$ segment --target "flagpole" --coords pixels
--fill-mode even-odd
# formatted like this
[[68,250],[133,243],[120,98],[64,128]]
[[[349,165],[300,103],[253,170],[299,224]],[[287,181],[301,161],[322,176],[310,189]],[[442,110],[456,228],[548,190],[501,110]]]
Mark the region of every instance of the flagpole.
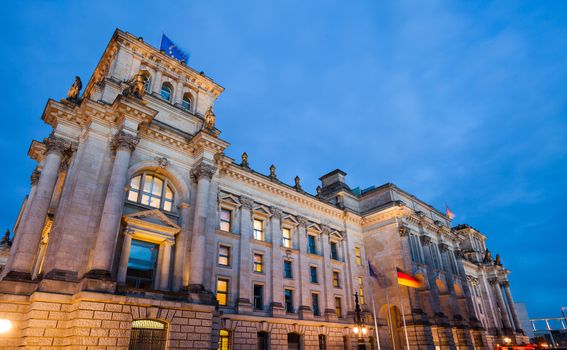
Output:
[[414,331],[414,335],[415,337],[418,350],[420,349],[420,345],[419,340],[417,333],[417,329],[414,317],[413,308],[409,287],[406,286],[406,289],[408,293],[408,298],[410,306],[410,314],[411,314]]
[[374,319],[375,333],[377,344],[378,350],[381,350],[379,335],[378,328],[376,312],[375,305],[374,293],[371,290],[372,303],[373,313]]
[[404,327],[404,331],[406,342],[406,343],[408,350],[410,349],[409,344],[409,339],[408,335],[407,330],[405,315],[405,310],[400,287],[398,282],[398,290],[400,299],[402,315],[403,323]]
[[388,287],[386,287],[386,297],[388,312],[389,323],[390,327],[389,328],[392,341],[393,349],[396,350],[396,344],[394,336],[394,326],[392,322],[391,311],[390,303],[389,300]]

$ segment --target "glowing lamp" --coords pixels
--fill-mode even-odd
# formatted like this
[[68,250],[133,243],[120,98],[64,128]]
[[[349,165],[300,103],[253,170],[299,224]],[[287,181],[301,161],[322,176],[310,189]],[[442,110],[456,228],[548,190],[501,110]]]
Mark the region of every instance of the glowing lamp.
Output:
[[358,334],[360,330],[359,327],[355,326],[353,329],[354,334]]
[[10,320],[6,319],[0,319],[0,334],[8,332],[12,327],[12,323]]
[[362,327],[362,334],[365,335],[367,334],[368,330],[366,327]]
[[504,341],[506,344],[510,344],[511,343],[511,339],[509,337],[505,337],[504,340]]

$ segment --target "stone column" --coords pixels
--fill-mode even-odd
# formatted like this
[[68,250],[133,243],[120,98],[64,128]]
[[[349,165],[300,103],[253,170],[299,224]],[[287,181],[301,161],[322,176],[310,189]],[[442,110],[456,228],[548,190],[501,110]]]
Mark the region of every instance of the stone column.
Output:
[[19,237],[11,266],[7,267],[8,273],[6,277],[20,279],[31,279],[31,274],[35,263],[35,259],[41,239],[41,234],[49,208],[59,173],[62,160],[65,154],[71,147],[71,143],[61,138],[51,135],[43,141],[47,147],[47,153],[44,166],[41,172],[35,193],[29,209],[28,214],[18,233]]
[[134,231],[126,230],[124,233],[124,237],[123,242],[120,259],[118,268],[117,279],[118,284],[125,284],[126,280],[127,271],[129,258]]
[[[305,217],[298,216],[297,219],[299,223],[298,229],[299,247],[298,263],[299,267],[298,299],[299,301],[297,307],[298,312],[301,317],[312,315],[310,290],[309,289],[309,268],[306,264],[307,260],[306,258],[307,250],[307,231],[306,229],[309,222]],[[324,266],[322,266],[323,270]]]
[[204,268],[206,257],[206,234],[208,211],[208,202],[210,181],[216,170],[215,166],[200,162],[191,172],[197,183],[197,189],[195,205],[195,214],[193,224],[192,242],[191,249],[190,263],[191,273],[189,277],[189,289],[196,292],[204,290],[203,282]]
[[127,175],[131,154],[135,148],[139,141],[139,137],[120,131],[114,138],[111,144],[111,148],[116,151],[111,175],[104,204],[95,247],[95,252],[89,276],[104,279],[110,278],[112,265],[116,244],[124,203],[125,189],[128,179]]
[[500,310],[503,327],[503,328],[507,329],[511,329],[512,327],[511,322],[508,315],[505,301],[503,297],[500,285],[497,279],[493,278],[493,279],[489,280],[489,282],[492,286],[497,298]]
[[175,241],[171,238],[167,238],[161,245],[160,249],[163,249],[161,264],[160,269],[159,290],[168,290],[170,270],[171,266],[171,254],[172,246]]
[[189,265],[185,263],[187,261],[186,256],[188,248],[188,242],[190,218],[190,206],[186,203],[182,203],[178,206],[181,219],[181,229],[176,238],[174,270],[173,281],[173,285],[172,287],[173,291],[178,291],[189,284],[189,271],[188,273]]
[[[283,260],[281,248],[282,240],[282,234],[281,219],[283,214],[280,209],[272,207],[271,210],[272,214],[271,219],[272,245],[272,259],[271,282],[271,296],[272,294],[271,309],[273,315],[282,315],[284,310],[283,303]],[[303,267],[299,266],[300,270]]]
[[521,325],[517,312],[512,296],[510,288],[510,284],[508,280],[501,284],[504,288],[506,294],[506,298],[508,302],[514,325],[514,329],[517,331],[521,330]]
[[323,255],[323,263],[322,267],[323,277],[323,288],[325,296],[324,303],[324,315],[327,321],[331,321],[337,319],[334,307],[334,290],[332,274],[333,274],[332,264],[330,260],[330,236],[329,238],[330,228],[326,226],[322,226],[322,231],[320,237],[321,254]]
[[241,213],[240,241],[239,264],[238,296],[237,305],[238,312],[252,312],[251,296],[252,282],[251,283],[252,257],[250,244],[252,229],[252,212],[254,205],[254,200],[248,197],[242,196],[240,197],[241,207]]

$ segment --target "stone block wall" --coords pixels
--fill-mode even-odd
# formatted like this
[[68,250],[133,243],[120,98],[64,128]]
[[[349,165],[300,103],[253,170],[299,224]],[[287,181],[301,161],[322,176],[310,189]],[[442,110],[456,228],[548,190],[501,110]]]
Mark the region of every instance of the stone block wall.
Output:
[[210,349],[213,320],[213,307],[188,303],[127,297],[88,292],[84,292],[73,296],[37,292],[28,297],[0,294],[0,317],[12,320],[14,324],[13,329],[5,335],[0,335],[0,349],[14,349],[24,347],[28,349],[127,349],[129,345],[132,321],[139,319],[152,319],[167,323],[167,349]]

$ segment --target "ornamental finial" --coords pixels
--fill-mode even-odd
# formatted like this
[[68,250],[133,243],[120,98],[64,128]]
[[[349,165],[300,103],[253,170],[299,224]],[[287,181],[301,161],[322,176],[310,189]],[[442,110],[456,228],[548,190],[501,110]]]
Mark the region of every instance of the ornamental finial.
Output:
[[269,175],[270,179],[274,180],[275,179],[277,178],[276,173],[276,167],[272,164],[269,168],[270,173]]
[[242,160],[241,165],[244,168],[249,168],[248,157],[247,153],[245,152],[244,152],[241,157]]
[[301,191],[302,189],[300,181],[300,177],[298,176],[296,176],[294,180],[295,182],[295,186],[294,186],[297,191]]

